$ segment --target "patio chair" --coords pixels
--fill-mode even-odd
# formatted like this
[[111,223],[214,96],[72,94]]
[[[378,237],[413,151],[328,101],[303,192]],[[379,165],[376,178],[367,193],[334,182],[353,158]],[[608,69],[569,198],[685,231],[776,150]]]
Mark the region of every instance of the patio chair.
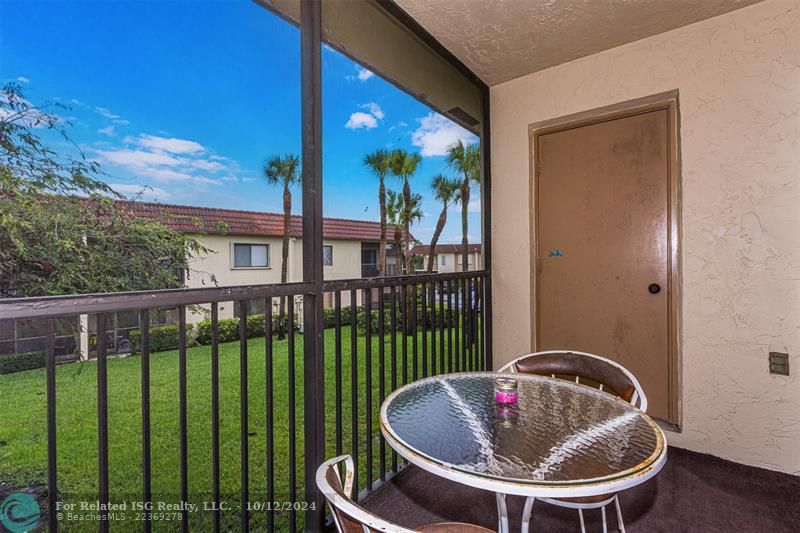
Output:
[[[351,498],[354,467],[351,456],[343,455],[327,461],[320,465],[316,474],[316,483],[329,504],[338,533],[365,533],[378,532],[411,533],[415,531],[389,522],[371,513],[354,502]],[[427,533],[491,533],[491,531],[482,527],[468,524],[450,522],[427,525],[415,530]],[[344,485],[341,479],[338,465],[344,462]]]
[[[598,355],[575,351],[556,350],[532,353],[518,358],[501,368],[500,372],[521,373],[550,376],[557,378],[573,380],[577,383],[593,387],[616,396],[646,412],[647,400],[641,385],[632,373],[620,364]],[[624,525],[618,495],[614,493],[581,498],[537,498],[550,504],[579,510],[581,531],[585,533],[585,524],[582,510],[601,508],[604,533],[607,533],[606,506],[614,502],[620,531],[625,533]],[[528,533],[535,497],[528,497],[525,502],[522,521],[522,533]]]

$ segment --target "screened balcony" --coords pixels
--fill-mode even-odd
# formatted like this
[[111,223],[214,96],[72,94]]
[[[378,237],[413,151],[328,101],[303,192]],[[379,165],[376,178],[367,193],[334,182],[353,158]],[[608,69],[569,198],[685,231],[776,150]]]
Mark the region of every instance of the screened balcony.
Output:
[[[625,266],[590,287],[636,286],[615,296],[638,314],[635,297],[660,298],[661,359],[617,357],[640,378],[652,402],[648,413],[666,437],[666,461],[657,476],[619,493],[627,531],[797,531],[800,463],[800,406],[794,370],[798,362],[797,216],[796,94],[800,23],[797,6],[785,0],[703,6],[570,6],[563,1],[553,17],[534,1],[501,6],[476,2],[255,0],[255,4],[295,30],[298,71],[301,209],[292,225],[292,263],[287,281],[241,284],[186,281],[179,288],[24,297],[4,283],[0,300],[0,347],[10,353],[35,353],[41,364],[0,379],[0,390],[13,419],[0,434],[0,456],[15,460],[13,483],[7,483],[0,463],[0,500],[15,492],[30,494],[42,511],[36,526],[51,531],[324,531],[333,527],[330,511],[314,479],[320,463],[345,454],[354,459],[353,500],[386,520],[411,529],[438,522],[463,522],[498,530],[496,494],[436,475],[404,459],[381,431],[381,406],[394,391],[425,378],[455,373],[495,371],[523,354],[556,348],[604,352],[613,360],[636,337],[635,326],[616,317],[602,297],[586,305],[593,313],[567,313],[581,291],[566,283],[547,293],[548,277],[577,256],[581,274],[612,262],[584,252],[596,235],[657,197],[665,212],[663,223],[624,226],[660,228],[666,239],[638,247],[660,251],[664,266],[660,279],[640,279],[630,265],[646,264],[652,257],[623,255],[638,234],[621,232],[606,244]],[[325,98],[341,88],[324,79],[328,49],[382,79],[470,135],[479,149],[470,241],[480,269],[436,273],[408,260],[410,232],[385,235],[384,251],[372,236],[352,245],[356,275],[332,275],[343,255],[324,223],[347,192],[326,187],[338,161],[363,155],[326,152],[336,134],[322,116],[338,104]],[[665,161],[664,187],[646,195],[606,198],[616,187],[564,180],[569,173],[605,178],[617,171],[615,160],[594,156],[604,148],[637,164],[654,151]],[[242,255],[225,269],[277,269],[278,239],[268,245],[244,238],[229,247]],[[576,511],[538,502],[533,507],[531,531],[573,531],[581,527]],[[577,131],[644,116],[654,119],[633,136],[653,150],[626,152],[632,141],[609,128],[585,141]],[[509,530],[520,531],[525,497],[508,496]],[[599,510],[584,511],[587,531],[604,528]],[[362,105],[359,112],[365,130],[384,113]],[[82,502],[109,502],[82,510],[89,519],[64,518]],[[587,327],[595,337],[590,341],[563,333]],[[120,513],[143,511],[135,523]],[[599,206],[603,215],[590,219],[584,214]],[[607,528],[620,527],[610,511]]]

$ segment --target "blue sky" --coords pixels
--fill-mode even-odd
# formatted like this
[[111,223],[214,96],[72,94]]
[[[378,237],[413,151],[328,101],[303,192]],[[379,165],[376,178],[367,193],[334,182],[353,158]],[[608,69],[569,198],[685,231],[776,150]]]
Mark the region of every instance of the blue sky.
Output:
[[[142,199],[172,203],[266,211],[281,211],[281,192],[264,184],[260,169],[266,156],[300,152],[300,86],[299,30],[248,0],[198,2],[166,1],[0,1],[0,80],[19,82],[34,103],[56,100],[70,108],[60,113],[71,123],[70,134],[88,157],[98,160],[114,188],[131,196],[144,190]],[[430,194],[430,179],[438,173],[454,174],[445,167],[444,148],[459,138],[476,143],[477,139],[397,88],[326,46],[323,52],[323,148],[325,216],[378,220],[377,183],[361,162],[364,154],[378,148],[407,148],[425,156],[411,188],[423,194],[425,218],[411,230],[419,240],[428,243],[441,208]],[[452,209],[441,242],[460,242],[460,218]],[[480,241],[479,202],[470,205],[470,242]],[[301,211],[300,189],[294,191],[293,211]],[[390,178],[388,187],[399,191],[401,185]]]

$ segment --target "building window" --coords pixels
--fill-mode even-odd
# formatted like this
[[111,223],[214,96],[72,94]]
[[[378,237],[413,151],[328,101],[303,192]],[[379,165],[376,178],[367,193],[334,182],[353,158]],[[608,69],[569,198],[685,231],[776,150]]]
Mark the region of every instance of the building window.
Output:
[[269,245],[263,244],[237,244],[234,244],[234,253],[233,268],[263,268],[269,266]]
[[446,256],[444,255],[440,255],[440,262],[441,266],[446,266]]
[[323,266],[333,266],[333,249],[332,245],[323,245]]
[[362,243],[361,248],[361,256],[362,278],[378,277],[378,246],[372,243]]

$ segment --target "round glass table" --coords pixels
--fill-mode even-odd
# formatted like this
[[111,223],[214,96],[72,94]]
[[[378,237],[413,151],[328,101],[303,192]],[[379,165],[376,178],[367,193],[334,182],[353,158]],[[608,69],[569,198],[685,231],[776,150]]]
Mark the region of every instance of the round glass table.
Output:
[[[651,418],[627,402],[602,391],[560,379],[533,375],[481,372],[449,374],[422,379],[400,388],[387,397],[381,408],[381,431],[390,445],[408,461],[432,473],[460,483],[498,493],[549,498],[583,497],[611,493],[640,484],[658,473],[666,459],[666,441],[663,431]],[[502,404],[495,401],[494,386],[497,377],[509,377],[518,381],[518,403]],[[507,528],[504,499],[498,496],[501,529]]]

